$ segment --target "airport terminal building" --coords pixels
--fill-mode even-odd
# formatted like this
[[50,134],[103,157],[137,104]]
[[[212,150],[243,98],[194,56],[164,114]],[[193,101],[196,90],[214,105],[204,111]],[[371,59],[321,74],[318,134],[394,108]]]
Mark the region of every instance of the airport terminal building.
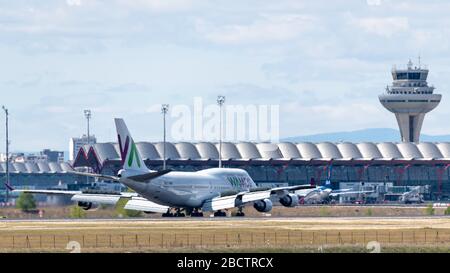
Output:
[[[450,163],[450,143],[393,143],[389,142],[383,143],[291,143],[287,142],[278,144],[245,142],[239,143],[228,143],[224,142],[222,148],[222,159],[224,167],[234,167],[246,169],[255,182],[259,184],[287,184],[292,185],[310,183],[312,178],[319,185],[325,183],[329,166],[332,165],[331,180],[333,188],[339,188],[340,183],[363,182],[391,183],[395,186],[403,186],[430,185],[431,199],[446,198],[450,195],[449,169]],[[167,167],[174,170],[191,171],[214,167],[218,167],[218,144],[209,142],[193,143],[167,143],[166,149]],[[80,149],[73,163],[73,167],[90,167],[96,172],[113,175],[121,168],[120,149],[117,143],[99,143],[92,146],[85,146]],[[163,143],[140,142],[136,144],[139,152],[145,161],[149,168],[157,170],[162,168]]]
[[[59,185],[65,185],[77,183],[85,183],[86,178],[69,173],[69,171],[73,171],[73,169],[69,162],[40,162],[36,163],[32,162],[16,162],[12,163],[9,163],[10,183],[16,188],[25,188],[32,189],[37,188],[44,189],[58,186]],[[3,161],[0,165],[0,181],[2,181],[0,189],[4,190],[4,185],[6,169],[6,163]]]
[[[450,143],[415,143],[411,142],[397,143],[386,142],[382,143],[332,143],[328,142],[318,143],[252,143],[248,142],[234,143],[224,142],[222,149],[223,167],[245,168],[256,183],[264,186],[273,185],[292,185],[310,183],[312,179],[319,185],[324,185],[330,165],[332,188],[348,187],[349,183],[382,184],[390,184],[394,186],[429,186],[430,193],[427,199],[444,199],[450,197]],[[73,189],[88,186],[90,182],[84,177],[72,174],[71,170],[88,167],[94,172],[113,175],[121,168],[120,149],[117,143],[98,143],[90,146],[86,145],[81,147],[73,161],[60,163],[56,162],[21,163],[21,162],[10,163],[9,167],[11,184],[16,188],[43,189],[59,187]],[[166,150],[167,165],[170,169],[184,171],[194,171],[218,166],[219,144],[207,142],[193,143],[181,142],[183,143],[167,143]],[[163,143],[138,142],[136,147],[150,169],[162,170]],[[5,180],[5,163],[0,163],[0,179]],[[0,187],[4,192],[4,183]]]

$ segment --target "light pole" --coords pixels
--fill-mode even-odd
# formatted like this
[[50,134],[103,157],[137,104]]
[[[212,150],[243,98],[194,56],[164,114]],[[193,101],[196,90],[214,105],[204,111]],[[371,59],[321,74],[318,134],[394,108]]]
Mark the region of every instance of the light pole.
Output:
[[6,203],[8,202],[9,196],[9,188],[10,184],[9,177],[9,136],[8,127],[9,127],[8,123],[9,113],[8,109],[4,106],[2,106],[3,111],[4,109],[6,120],[6,163],[6,181],[5,185],[6,193],[5,199],[6,197]]
[[225,102],[225,96],[219,95],[217,98],[217,103],[219,106],[220,111],[219,124],[219,168],[222,168],[222,107]]
[[87,120],[87,144],[90,145],[90,120],[92,115],[91,110],[87,109],[85,111],[84,109],[84,114]]
[[166,115],[169,109],[169,104],[162,104],[161,108],[161,112],[163,115],[163,170],[167,169],[166,168]]
[[[92,116],[91,110],[89,109],[85,109],[84,111],[84,115],[87,121],[87,141],[88,149],[87,153],[89,153],[90,145],[90,120]],[[89,178],[90,177],[86,176],[86,182],[89,183]],[[87,172],[90,173],[90,167],[87,167]]]

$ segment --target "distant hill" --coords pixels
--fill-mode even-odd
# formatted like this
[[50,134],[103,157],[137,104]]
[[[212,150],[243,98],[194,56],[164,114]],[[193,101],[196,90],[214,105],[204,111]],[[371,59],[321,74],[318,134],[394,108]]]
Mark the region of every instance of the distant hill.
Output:
[[[295,142],[400,142],[400,133],[398,130],[389,128],[371,128],[369,129],[365,129],[353,131],[327,133],[301,136],[289,137],[282,139],[282,141]],[[420,138],[420,142],[450,142],[450,135],[437,135],[435,136],[422,134]]]

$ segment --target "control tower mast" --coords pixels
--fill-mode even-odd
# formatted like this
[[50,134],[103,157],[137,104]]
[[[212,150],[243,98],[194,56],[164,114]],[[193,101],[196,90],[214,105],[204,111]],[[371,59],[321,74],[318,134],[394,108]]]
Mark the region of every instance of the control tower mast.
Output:
[[427,79],[429,69],[421,67],[420,60],[418,67],[413,65],[410,59],[406,69],[397,69],[395,66],[392,70],[393,84],[386,87],[386,92],[378,97],[384,107],[395,114],[399,126],[401,137],[403,142],[419,142],[420,133],[424,119],[425,114],[437,107],[441,100],[442,95],[438,94],[433,94],[434,86],[428,86]]

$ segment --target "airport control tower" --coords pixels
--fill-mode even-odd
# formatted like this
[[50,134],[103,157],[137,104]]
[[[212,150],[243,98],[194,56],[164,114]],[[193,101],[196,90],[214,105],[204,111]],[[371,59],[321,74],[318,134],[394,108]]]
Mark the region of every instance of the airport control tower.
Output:
[[379,96],[379,100],[384,107],[395,114],[399,126],[401,137],[403,142],[419,142],[421,128],[424,120],[425,114],[437,107],[441,100],[441,94],[433,94],[434,86],[428,86],[427,79],[429,69],[423,68],[420,66],[414,66],[410,59],[406,69],[398,69],[394,67],[392,71],[393,82],[392,86],[387,86],[385,93]]

